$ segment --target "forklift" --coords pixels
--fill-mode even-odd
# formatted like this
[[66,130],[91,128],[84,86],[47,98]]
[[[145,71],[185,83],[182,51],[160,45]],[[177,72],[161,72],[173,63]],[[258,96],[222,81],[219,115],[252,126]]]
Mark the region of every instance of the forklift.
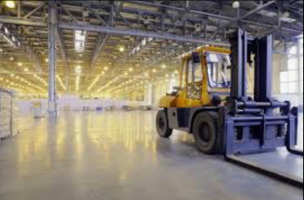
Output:
[[[159,101],[160,109],[156,118],[157,131],[160,137],[169,138],[172,134],[174,129],[179,130],[193,134],[198,150],[206,154],[222,154],[227,161],[303,189],[303,178],[296,177],[281,171],[271,169],[242,159],[242,155],[254,154],[275,151],[279,148],[284,147],[292,154],[303,157],[303,152],[296,149],[298,126],[298,108],[292,107],[290,102],[280,102],[272,97],[272,74],[273,36],[258,38],[250,38],[247,32],[240,29],[230,36],[231,49],[225,49],[217,47],[203,47],[194,52],[183,55],[180,73],[180,87],[176,87],[175,92],[168,94]],[[250,67],[254,69],[254,85],[252,95],[248,95],[248,71]]]

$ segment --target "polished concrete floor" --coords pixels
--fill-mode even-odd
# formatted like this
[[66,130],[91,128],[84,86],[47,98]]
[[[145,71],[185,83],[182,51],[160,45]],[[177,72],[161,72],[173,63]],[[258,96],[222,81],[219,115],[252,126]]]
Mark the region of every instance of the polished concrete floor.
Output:
[[[194,146],[192,137],[185,133],[175,132],[170,140],[158,138],[154,125],[155,112],[136,112],[92,113],[64,113],[56,119],[34,119],[29,116],[23,116],[20,120],[21,134],[13,138],[0,142],[0,200],[7,200],[161,200],[253,200],[303,200],[303,191],[260,175],[226,162],[220,157],[212,157],[199,153]],[[290,158],[287,154],[281,151],[279,163],[293,159],[289,170],[303,177],[303,159]],[[269,162],[271,156],[265,155]],[[262,157],[253,159],[258,161]]]

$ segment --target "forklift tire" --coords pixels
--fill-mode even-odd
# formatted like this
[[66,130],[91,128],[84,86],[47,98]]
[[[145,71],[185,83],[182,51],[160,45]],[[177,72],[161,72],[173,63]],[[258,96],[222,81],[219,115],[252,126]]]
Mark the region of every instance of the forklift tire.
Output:
[[222,138],[219,133],[219,129],[217,121],[218,121],[218,114],[214,112],[202,112],[197,115],[194,121],[193,126],[193,133],[195,141],[195,143],[198,149],[203,153],[212,155],[221,153],[223,150],[223,142]]
[[169,138],[172,134],[173,130],[169,128],[169,125],[167,115],[165,111],[164,110],[160,110],[157,115],[156,119],[156,123],[157,131],[160,137],[165,138]]

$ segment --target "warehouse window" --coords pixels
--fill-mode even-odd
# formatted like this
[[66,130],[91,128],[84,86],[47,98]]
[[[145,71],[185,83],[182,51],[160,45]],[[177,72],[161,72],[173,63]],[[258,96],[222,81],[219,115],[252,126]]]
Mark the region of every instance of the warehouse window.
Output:
[[281,84],[281,93],[284,94],[293,94],[302,93],[303,95],[303,38],[298,41],[300,42],[296,44],[290,48],[288,58],[287,65],[287,69],[281,72],[280,76]]
[[293,55],[289,55],[291,56],[288,56],[287,69],[286,71],[282,71],[280,75],[281,83],[281,93],[286,94],[293,94],[297,93],[298,89],[298,81],[299,83],[298,75],[298,71],[299,69],[298,64],[298,60],[297,56]]

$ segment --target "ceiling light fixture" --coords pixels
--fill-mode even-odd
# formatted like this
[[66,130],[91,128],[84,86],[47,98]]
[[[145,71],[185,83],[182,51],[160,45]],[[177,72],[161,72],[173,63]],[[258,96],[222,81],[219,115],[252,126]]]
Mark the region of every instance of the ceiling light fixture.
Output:
[[83,17],[89,17],[90,13],[88,9],[85,8],[83,12]]
[[289,18],[290,17],[290,13],[287,11],[285,11],[282,16],[284,18]]
[[79,64],[77,67],[76,65],[75,71],[77,74],[81,74],[82,72],[82,68]]
[[120,47],[119,50],[120,52],[124,52],[125,50],[125,48],[124,47]]
[[238,1],[234,1],[232,5],[233,8],[235,9],[239,9],[240,7],[240,2]]
[[16,7],[16,5],[14,1],[6,1],[5,4],[5,6],[12,9]]

